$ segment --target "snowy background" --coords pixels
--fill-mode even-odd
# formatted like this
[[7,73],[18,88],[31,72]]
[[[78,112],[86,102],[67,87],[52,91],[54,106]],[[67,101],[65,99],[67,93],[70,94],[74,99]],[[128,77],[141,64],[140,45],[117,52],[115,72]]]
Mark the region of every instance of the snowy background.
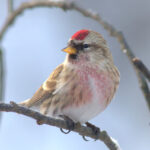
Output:
[[[90,121],[103,130],[107,130],[109,134],[118,141],[122,149],[123,150],[149,150],[150,144],[150,114],[144,98],[140,90],[135,73],[127,58],[120,50],[120,46],[117,41],[117,40],[109,36],[107,32],[96,22],[90,19],[84,17],[75,11],[69,11],[65,12],[57,8],[35,8],[37,9],[26,10],[22,15],[18,17],[14,24],[10,27],[1,44],[4,48],[5,60],[6,83],[5,94],[5,102],[13,101],[20,102],[32,96],[42,83],[49,75],[55,67],[63,61],[65,57],[65,53],[61,52],[61,49],[65,47],[70,36],[78,30],[85,28],[94,30],[101,33],[107,41],[113,55],[115,63],[119,69],[121,74],[121,83],[114,99],[105,111],[95,118]],[[35,121],[24,116],[13,113],[3,113],[3,117],[0,129],[0,149],[3,150],[71,150],[83,149],[90,150],[108,150],[102,142],[90,140],[89,142],[85,142],[80,135],[73,132],[67,135],[64,134],[57,128],[45,125],[40,126],[36,125]],[[77,4],[84,8],[88,8],[97,12],[107,21],[123,32],[128,42],[136,56],[140,57],[150,69],[150,0],[110,0],[76,0]],[[7,4],[5,0],[0,0],[0,27],[2,27],[7,15]],[[17,8],[22,1],[14,0],[14,6]]]

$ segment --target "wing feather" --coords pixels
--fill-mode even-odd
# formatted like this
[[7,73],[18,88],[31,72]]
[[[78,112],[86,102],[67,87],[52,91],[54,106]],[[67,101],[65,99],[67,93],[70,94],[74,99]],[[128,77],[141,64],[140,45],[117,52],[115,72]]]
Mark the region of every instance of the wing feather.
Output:
[[28,107],[31,107],[37,105],[47,99],[51,97],[52,93],[56,90],[57,81],[60,75],[63,70],[64,66],[63,64],[62,64],[58,66],[52,73],[49,77],[42,85],[35,93],[32,98],[20,103],[20,105]]

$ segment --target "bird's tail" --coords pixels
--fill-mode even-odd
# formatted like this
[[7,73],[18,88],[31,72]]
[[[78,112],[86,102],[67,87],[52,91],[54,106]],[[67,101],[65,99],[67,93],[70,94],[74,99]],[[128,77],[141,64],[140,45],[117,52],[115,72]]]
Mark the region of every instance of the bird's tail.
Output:
[[26,100],[17,104],[21,105],[19,106],[27,107],[31,107],[30,104],[30,98]]
[[30,98],[22,102],[18,103],[18,105],[25,107],[30,108],[34,110],[39,111],[40,109],[40,105],[34,104],[30,102],[32,102]]

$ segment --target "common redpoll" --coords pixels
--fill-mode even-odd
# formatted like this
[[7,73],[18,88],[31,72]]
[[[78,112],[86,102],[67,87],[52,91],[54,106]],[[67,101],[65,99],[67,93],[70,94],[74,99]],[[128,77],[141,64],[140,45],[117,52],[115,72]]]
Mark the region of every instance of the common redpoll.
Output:
[[118,70],[114,64],[112,57],[106,42],[100,34],[96,32],[88,30],[80,30],[73,35],[69,40],[68,45],[63,51],[68,53],[64,62],[57,67],[51,74],[49,77],[41,86],[33,96],[32,98],[20,103],[22,105],[31,108],[36,107],[41,113],[51,117],[58,118],[65,116],[76,122],[83,124],[97,115],[105,109],[112,99],[115,93],[119,83],[120,78]]

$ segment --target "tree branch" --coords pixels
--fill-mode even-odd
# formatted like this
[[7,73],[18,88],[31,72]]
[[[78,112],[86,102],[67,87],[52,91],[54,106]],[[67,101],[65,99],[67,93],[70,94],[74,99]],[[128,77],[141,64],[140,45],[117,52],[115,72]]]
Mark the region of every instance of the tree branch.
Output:
[[136,58],[132,58],[134,59],[132,60],[134,64],[139,70],[139,72],[140,70],[143,74],[149,81],[150,83],[150,71],[148,69],[140,59],[135,57]]
[[[59,128],[68,129],[67,127],[67,123],[63,120],[54,119],[41,114],[42,113],[37,112],[27,108],[20,106],[13,102],[9,103],[11,104],[0,103],[0,111],[11,112],[13,112],[27,116],[34,119],[38,122],[42,122],[42,124],[46,124],[52,126],[58,127]],[[120,150],[119,145],[108,135],[106,131],[99,131],[98,135],[95,135],[92,130],[91,128],[79,125],[80,124],[75,124],[75,127],[73,131],[79,133],[79,135],[89,137],[93,139],[95,139],[103,141],[110,150]]]
[[2,40],[4,35],[8,28],[22,12],[26,10],[26,9],[38,7],[55,7],[63,9],[64,11],[69,10],[75,10],[79,12],[83,15],[92,19],[96,21],[101,25],[103,26],[106,31],[108,31],[109,34],[117,39],[121,46],[121,50],[127,55],[129,60],[133,66],[136,72],[140,86],[141,89],[144,95],[148,105],[150,111],[150,93],[149,88],[147,82],[143,76],[141,74],[141,71],[144,76],[145,74],[143,71],[143,69],[139,69],[139,68],[133,61],[134,58],[136,58],[134,54],[131,49],[127,43],[125,38],[122,32],[119,31],[114,27],[105,21],[97,14],[87,10],[79,7],[73,3],[64,2],[60,1],[59,2],[53,1],[32,1],[30,2],[26,2],[21,4],[19,8],[14,11],[8,17],[5,23],[0,32],[0,40]]

